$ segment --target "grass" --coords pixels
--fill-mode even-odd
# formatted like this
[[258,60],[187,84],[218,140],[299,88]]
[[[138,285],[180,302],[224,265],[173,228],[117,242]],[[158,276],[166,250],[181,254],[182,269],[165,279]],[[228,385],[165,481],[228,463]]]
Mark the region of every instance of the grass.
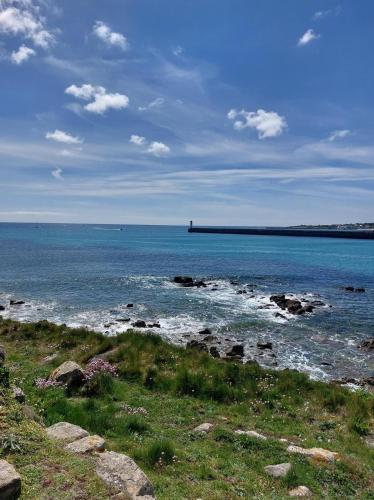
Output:
[[[302,484],[308,486],[318,498],[374,498],[372,470],[374,466],[373,452],[365,445],[362,437],[373,429],[374,396],[361,392],[353,393],[340,387],[312,381],[305,375],[291,370],[277,371],[264,370],[254,364],[244,365],[213,359],[205,353],[181,349],[164,342],[157,336],[131,332],[110,338],[82,329],[73,329],[44,322],[25,324],[4,320],[0,324],[0,343],[5,346],[11,383],[20,386],[25,392],[28,401],[47,425],[65,420],[105,437],[109,449],[127,454],[136,460],[153,482],[159,499],[188,499],[287,498],[288,489]],[[110,498],[102,484],[97,485],[90,461],[58,453],[35,422],[21,418],[20,422],[12,423],[8,413],[4,423],[0,414],[1,431],[7,438],[1,454],[16,463],[26,484],[23,498],[37,498],[44,481],[52,481],[53,488],[57,488],[52,498],[68,498],[67,485],[73,488],[72,498]],[[51,370],[66,360],[75,360],[84,366],[93,356],[103,353],[118,368],[119,378],[97,377],[89,391],[76,391],[68,395],[62,388],[37,389],[34,384],[35,378],[47,376]],[[282,437],[304,447],[322,447],[339,452],[341,459],[333,464],[318,464],[305,457],[287,454],[285,444],[278,441]],[[293,468],[286,478],[278,480],[268,477],[263,470],[265,465],[291,461]],[[236,433],[236,429],[255,430],[268,436],[267,442]],[[193,428],[204,422],[214,423],[214,430],[207,435],[194,433]],[[135,408],[142,407],[147,410],[147,415],[129,415],[123,408],[125,404]],[[51,362],[45,363],[41,360],[55,352],[59,355]],[[23,427],[31,425],[38,436],[22,431]],[[17,405],[8,398],[6,407]]]

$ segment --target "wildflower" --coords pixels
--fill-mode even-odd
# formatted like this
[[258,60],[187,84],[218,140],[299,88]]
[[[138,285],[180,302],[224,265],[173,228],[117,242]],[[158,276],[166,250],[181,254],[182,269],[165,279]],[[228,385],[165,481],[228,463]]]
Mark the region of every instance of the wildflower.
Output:
[[86,380],[90,380],[95,374],[100,373],[104,373],[116,377],[117,375],[117,368],[112,365],[106,361],[100,358],[93,358],[87,365],[84,373]]

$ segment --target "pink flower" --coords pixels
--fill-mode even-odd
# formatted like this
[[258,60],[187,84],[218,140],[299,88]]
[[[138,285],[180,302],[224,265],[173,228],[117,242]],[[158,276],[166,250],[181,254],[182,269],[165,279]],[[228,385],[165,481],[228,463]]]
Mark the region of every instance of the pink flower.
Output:
[[35,382],[36,387],[40,389],[44,389],[52,387],[60,386],[64,385],[60,382],[54,381],[55,380],[50,380],[42,378],[38,378]]
[[97,373],[104,373],[116,377],[117,375],[117,368],[112,365],[106,361],[100,358],[93,358],[87,365],[84,374],[86,379],[89,380]]

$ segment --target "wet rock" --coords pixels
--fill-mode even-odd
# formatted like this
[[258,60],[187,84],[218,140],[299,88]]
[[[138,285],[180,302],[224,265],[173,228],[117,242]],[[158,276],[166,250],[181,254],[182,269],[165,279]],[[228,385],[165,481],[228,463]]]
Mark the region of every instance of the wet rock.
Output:
[[282,314],[278,312],[276,312],[275,315],[276,318],[279,318],[287,320],[287,317]]
[[25,394],[21,388],[19,387],[13,387],[12,390],[12,394],[15,400],[19,402],[20,403],[24,403],[26,399]]
[[246,291],[248,290],[238,290],[236,293],[240,295],[249,293]]
[[126,323],[127,323],[131,321],[131,318],[119,318],[115,320],[117,321],[115,322]]
[[126,498],[141,500],[143,498],[149,500],[154,499],[154,489],[149,479],[145,474],[130,457],[116,452],[104,452],[98,455],[97,461],[96,472],[101,479],[117,494],[125,494]]
[[264,467],[264,471],[269,475],[275,478],[278,478],[285,477],[291,469],[292,467],[293,466],[289,463],[283,463],[275,465],[271,465]]
[[298,486],[298,487],[293,489],[288,492],[288,496],[293,497],[310,497],[312,496],[312,492],[305,486]]
[[126,306],[126,308],[133,308],[134,306],[134,304],[132,303],[128,303]]
[[252,430],[250,431],[236,430],[235,433],[236,434],[240,435],[244,435],[255,438],[263,440],[267,440],[267,437],[257,432]]
[[21,478],[14,467],[14,466],[9,463],[5,460],[0,460],[0,498],[3,500],[14,500],[20,497],[21,491]]
[[212,346],[209,350],[210,355],[215,358],[220,358],[220,354],[218,348],[214,346]]
[[5,307],[4,306],[0,304],[0,311],[4,311],[5,309]]
[[151,328],[161,328],[161,325],[160,324],[156,322],[157,323],[154,323],[148,324],[148,327]]
[[211,431],[213,429],[214,425],[211,423],[204,423],[200,425],[193,429],[193,432],[200,433],[207,433]]
[[173,278],[174,283],[175,283],[183,285],[188,284],[192,284],[193,282],[193,278],[188,276],[177,276]]
[[198,332],[201,335],[211,335],[212,333],[212,331],[208,328],[206,328]]
[[354,287],[352,286],[348,286],[344,287],[344,289],[345,291],[354,292]]
[[317,300],[315,300],[311,302],[311,305],[317,307],[322,307],[326,305],[323,301]]
[[218,340],[216,336],[212,335],[209,335],[203,338],[204,343],[205,342],[214,342]]
[[65,449],[72,452],[81,454],[99,451],[104,451],[105,447],[105,440],[101,437],[97,435],[92,435],[79,439],[65,446]]
[[260,364],[262,364],[270,367],[274,367],[278,365],[278,363],[276,359],[276,355],[272,350],[268,349],[262,349],[264,350],[259,350],[259,351],[256,356],[256,360],[260,362]]
[[235,344],[237,345],[233,345],[226,353],[226,356],[231,357],[231,356],[236,357],[234,356],[243,357],[244,355],[244,346],[240,344]]
[[374,349],[374,337],[372,338],[364,339],[357,347],[362,350],[367,351],[373,351]]
[[141,320],[138,320],[133,323],[132,324],[133,327],[138,328],[146,328],[147,326],[145,321]]
[[311,457],[318,461],[333,462],[338,458],[338,453],[327,450],[320,448],[310,448],[308,449],[297,446],[291,445],[286,449],[290,453],[295,453]]
[[360,293],[364,293],[366,291],[365,288],[359,287],[361,288],[357,288],[356,287],[355,292]]
[[263,350],[267,349],[272,350],[273,346],[272,342],[268,341],[269,342],[257,342],[257,348],[261,350]]
[[20,300],[12,300],[14,299],[10,300],[10,306],[15,306],[24,305],[25,303],[24,301]]
[[208,352],[208,348],[206,344],[203,342],[194,339],[190,341],[189,341],[186,346],[189,349],[194,349],[205,352]]
[[66,361],[53,371],[49,374],[49,379],[61,383],[70,387],[82,385],[84,383],[85,379],[83,371],[79,364],[73,361]]
[[59,422],[47,428],[46,431],[49,438],[59,441],[61,441],[67,444],[78,440],[86,437],[89,435],[87,431],[76,425],[71,424],[66,422]]

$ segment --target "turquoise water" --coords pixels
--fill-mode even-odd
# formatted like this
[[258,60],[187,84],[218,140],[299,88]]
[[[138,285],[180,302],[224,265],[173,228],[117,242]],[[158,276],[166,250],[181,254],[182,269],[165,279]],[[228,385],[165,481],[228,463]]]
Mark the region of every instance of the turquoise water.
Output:
[[[374,241],[340,240],[317,238],[302,238],[205,234],[189,234],[186,227],[156,226],[127,226],[121,231],[119,226],[96,225],[26,224],[0,224],[0,303],[6,306],[5,316],[27,320],[46,319],[75,326],[87,326],[112,334],[128,329],[128,324],[116,322],[119,317],[160,322],[161,328],[154,330],[175,343],[184,343],[204,327],[208,327],[220,337],[244,342],[249,357],[257,340],[272,339],[280,368],[292,367],[306,371],[319,378],[346,376],[358,377],[370,374],[373,368],[370,356],[359,351],[356,346],[360,339],[374,335]],[[282,318],[276,317],[277,308],[268,309],[270,295],[279,292],[291,293],[309,300],[321,300],[327,304],[308,316]],[[183,274],[211,282],[207,289],[185,289],[171,284],[171,277]],[[348,285],[367,288],[363,294],[345,292],[341,287]],[[254,293],[238,296],[237,291],[249,284]],[[12,307],[8,305],[11,298],[24,300],[26,305]],[[126,303],[134,303],[134,309],[126,309]],[[230,284],[234,280],[240,284]]]

